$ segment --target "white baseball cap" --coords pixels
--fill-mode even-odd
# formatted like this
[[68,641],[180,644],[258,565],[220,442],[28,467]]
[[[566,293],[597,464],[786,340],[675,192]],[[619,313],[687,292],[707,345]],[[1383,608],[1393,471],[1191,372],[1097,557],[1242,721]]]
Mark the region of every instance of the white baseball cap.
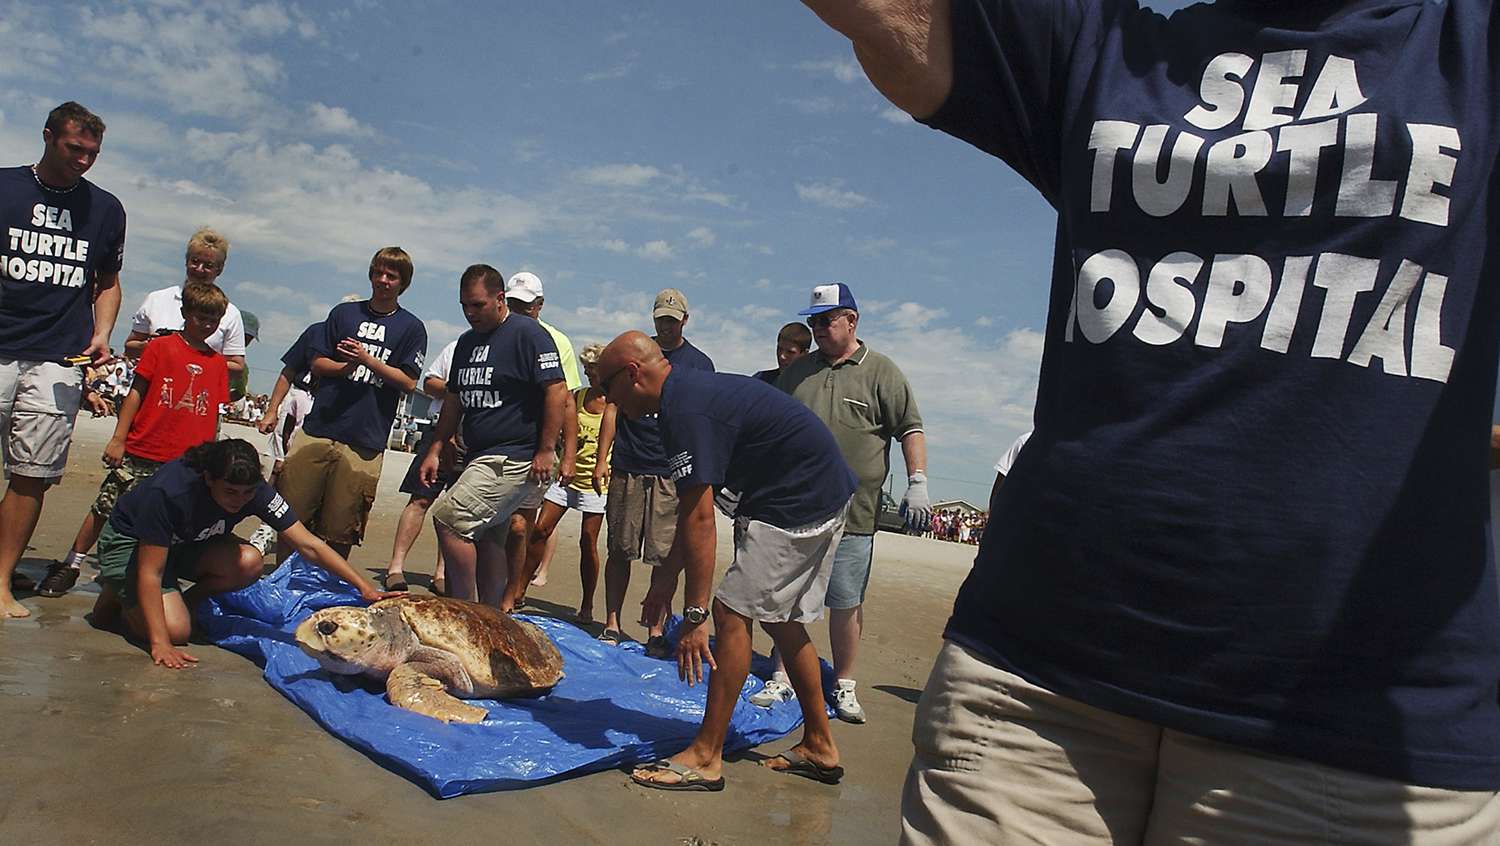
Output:
[[506,298],[528,303],[544,297],[543,284],[539,277],[533,273],[526,271],[522,271],[515,274],[510,278],[505,287],[505,294]]

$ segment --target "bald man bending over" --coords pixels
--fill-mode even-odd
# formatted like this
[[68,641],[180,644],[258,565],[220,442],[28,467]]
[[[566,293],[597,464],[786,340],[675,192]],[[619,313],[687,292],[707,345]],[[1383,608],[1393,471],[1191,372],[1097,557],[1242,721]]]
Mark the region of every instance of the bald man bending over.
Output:
[[[716,791],[723,789],[722,752],[730,718],[749,670],[752,620],[760,623],[783,655],[804,716],[802,742],[765,762],[773,769],[833,784],[843,775],[824,705],[818,659],[804,624],[820,619],[833,560],[856,482],[827,427],[804,405],[753,377],[673,368],[653,339],[636,331],[615,338],[598,361],[602,389],[623,415],[633,418],[656,412],[679,500],[676,536],[665,563],[653,571],[652,586],[643,604],[644,619],[655,619],[670,606],[679,570],[687,572],[684,618],[676,651],[680,677],[692,684],[702,679],[704,661],[712,668],[703,724],[691,745],[680,754],[634,770],[632,780],[655,789]],[[736,490],[734,560],[712,598],[716,642],[711,652],[704,624],[708,616],[716,543],[714,488]]]

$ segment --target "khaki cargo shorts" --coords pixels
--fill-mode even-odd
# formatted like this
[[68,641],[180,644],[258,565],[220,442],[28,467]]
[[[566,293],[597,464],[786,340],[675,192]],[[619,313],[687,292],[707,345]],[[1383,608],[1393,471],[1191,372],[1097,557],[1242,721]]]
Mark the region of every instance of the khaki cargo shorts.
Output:
[[5,478],[15,475],[46,480],[49,485],[60,482],[65,469],[75,419],[81,402],[83,378],[82,369],[53,362],[42,362],[0,358],[0,433],[3,437],[3,457]]
[[607,548],[609,557],[618,559],[641,560],[654,567],[664,562],[675,538],[678,499],[675,484],[662,477],[621,472],[612,475],[605,506],[608,533]]
[[278,490],[309,530],[329,543],[357,545],[362,541],[369,512],[375,499],[383,463],[384,451],[361,448],[329,439],[312,436],[299,429],[294,437],[277,483]]
[[539,484],[530,478],[531,461],[511,460],[504,456],[490,455],[470,459],[460,475],[433,503],[430,512],[434,520],[467,540],[476,541],[490,530],[498,531],[502,543],[507,532],[511,515],[528,502],[539,499]]

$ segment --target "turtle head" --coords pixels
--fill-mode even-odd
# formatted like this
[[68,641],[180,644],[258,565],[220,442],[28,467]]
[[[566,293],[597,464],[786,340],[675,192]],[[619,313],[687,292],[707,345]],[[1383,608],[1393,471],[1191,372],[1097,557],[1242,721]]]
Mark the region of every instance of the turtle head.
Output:
[[394,643],[378,609],[347,606],[325,608],[312,614],[296,628],[295,637],[298,646],[330,673],[345,675],[355,675],[392,668],[399,660],[393,660],[392,652],[399,645]]

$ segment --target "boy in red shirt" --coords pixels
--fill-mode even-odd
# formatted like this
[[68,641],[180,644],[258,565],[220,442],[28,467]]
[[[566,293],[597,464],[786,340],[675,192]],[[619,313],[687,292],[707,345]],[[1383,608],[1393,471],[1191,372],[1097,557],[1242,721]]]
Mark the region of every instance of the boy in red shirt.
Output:
[[79,578],[81,561],[93,547],[118,498],[136,484],[193,446],[216,438],[219,406],[229,400],[227,359],[206,344],[228,308],[227,296],[213,283],[190,282],[183,288],[182,311],[185,326],[180,333],[158,336],[147,344],[135,369],[134,381],[120,409],[114,434],[104,449],[103,460],[109,469],[95,502],[83,521],[68,556],[52,565],[37,589],[40,596],[62,597]]

